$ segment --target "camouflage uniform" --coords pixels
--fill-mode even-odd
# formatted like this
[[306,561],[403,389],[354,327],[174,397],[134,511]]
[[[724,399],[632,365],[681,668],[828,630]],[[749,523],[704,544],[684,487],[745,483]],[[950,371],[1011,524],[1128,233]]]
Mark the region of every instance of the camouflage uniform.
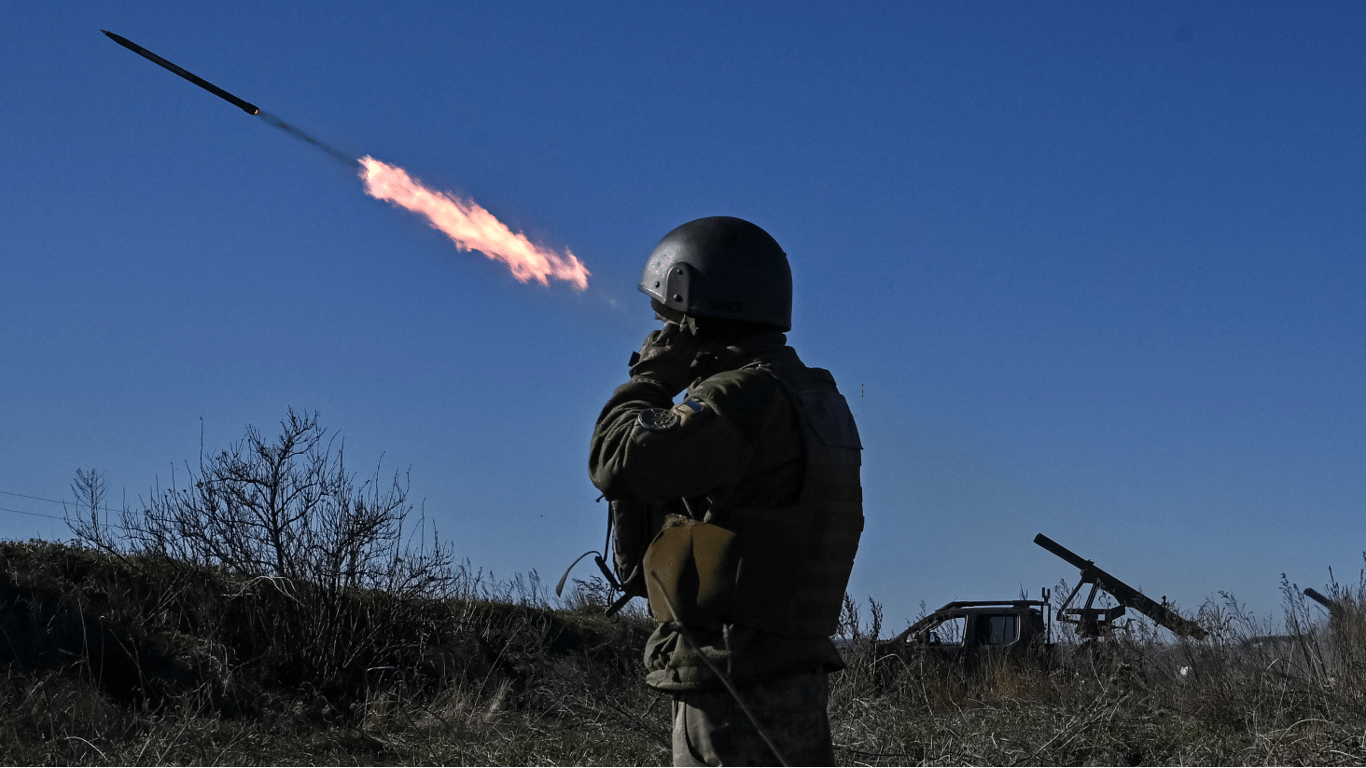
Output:
[[[651,380],[637,378],[618,388],[601,413],[593,435],[590,469],[593,482],[612,501],[639,504],[657,521],[666,513],[707,521],[724,511],[790,507],[799,502],[808,469],[802,421],[792,394],[773,371],[810,372],[785,343],[785,335],[776,332],[755,336],[703,359],[692,367],[697,376],[680,405],[672,404],[673,393]],[[687,639],[675,622],[662,621],[646,645],[647,684],[674,696],[674,759],[676,765],[777,764],[775,758],[702,655],[742,689],[741,694],[775,739],[790,764],[831,764],[833,755],[826,712],[827,674],[845,666],[828,634],[778,631],[748,625],[742,615],[730,623],[689,623]],[[751,538],[769,538],[762,529],[750,532]]]
[[[730,692],[723,688],[678,692],[673,703],[673,762],[675,766],[772,765],[776,763],[773,750],[756,729]],[[793,766],[834,766],[834,755],[826,709],[828,698],[828,674],[821,672],[779,677],[739,689],[741,697],[782,754],[783,762]]]

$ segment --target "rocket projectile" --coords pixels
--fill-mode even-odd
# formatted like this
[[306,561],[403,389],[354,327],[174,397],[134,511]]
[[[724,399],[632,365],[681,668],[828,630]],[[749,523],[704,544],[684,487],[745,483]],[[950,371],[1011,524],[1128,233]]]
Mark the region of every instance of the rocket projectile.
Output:
[[122,46],[140,55],[191,82],[231,103],[252,115],[260,115],[260,109],[254,105],[222,89],[149,51],[121,36],[105,30],[100,30],[107,36]]
[[345,164],[357,169],[362,166],[358,160],[318,140],[296,127],[288,124],[273,115],[263,112],[256,106],[222,89],[145,49],[121,36],[106,30],[100,30],[107,36],[122,46],[144,57],[233,104],[249,114],[260,117],[268,123],[283,130],[293,136],[315,146]]

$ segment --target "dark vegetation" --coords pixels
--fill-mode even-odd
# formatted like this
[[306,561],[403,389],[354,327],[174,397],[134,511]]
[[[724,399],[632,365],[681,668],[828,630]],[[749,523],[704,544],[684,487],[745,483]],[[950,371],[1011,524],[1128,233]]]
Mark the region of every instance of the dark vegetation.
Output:
[[[103,478],[94,471],[77,473],[73,543],[0,543],[0,753],[8,764],[668,764],[669,702],[643,687],[639,652],[652,625],[636,605],[612,622],[601,615],[610,597],[602,581],[578,582],[565,600],[551,604],[534,574],[500,582],[453,560],[434,532],[412,517],[404,482],[351,475],[314,417],[290,413],[273,442],[250,429],[242,442],[185,469],[185,485],[154,493],[149,503],[106,517]],[[1230,595],[1204,605],[1196,619],[1211,633],[1202,641],[1173,641],[1137,620],[1108,642],[1084,646],[1064,641],[1045,658],[949,666],[930,657],[878,655],[874,641],[883,633],[880,607],[847,601],[842,624],[849,669],[833,678],[831,712],[838,758],[846,764],[1285,764],[1318,765],[1366,763],[1366,584],[1329,587],[1336,606],[1331,616],[1286,582],[1284,632],[1248,615]]]
[[[0,738],[6,763],[162,763],[345,764],[436,763],[647,763],[662,760],[667,710],[639,684],[638,658],[649,627],[639,617],[609,623],[591,597],[576,597],[569,606],[552,611],[538,596],[535,580],[486,587],[466,570],[461,594],[433,600],[357,589],[326,605],[285,584],[150,557],[123,558],[63,544],[0,542],[0,658],[6,662],[0,680]],[[314,626],[329,623],[327,634],[313,635]]]

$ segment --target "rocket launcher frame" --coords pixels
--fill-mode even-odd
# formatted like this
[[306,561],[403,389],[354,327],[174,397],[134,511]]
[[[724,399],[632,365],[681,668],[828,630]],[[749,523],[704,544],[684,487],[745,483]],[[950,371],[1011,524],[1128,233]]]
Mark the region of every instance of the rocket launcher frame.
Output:
[[[1080,570],[1082,578],[1058,610],[1058,621],[1077,624],[1077,633],[1083,637],[1092,638],[1108,635],[1115,619],[1124,614],[1126,608],[1132,608],[1179,636],[1203,639],[1208,633],[1193,621],[1184,618],[1163,604],[1149,598],[1136,589],[1096,566],[1094,561],[1084,559],[1041,533],[1035,536],[1034,542]],[[1102,590],[1119,602],[1117,606],[1104,609],[1093,607],[1097,593]],[[1087,583],[1092,585],[1083,608],[1068,607]]]
[[1306,588],[1303,592],[1305,596],[1309,597],[1321,605],[1329,611],[1331,616],[1341,612],[1341,607],[1338,602],[1323,595],[1312,588]]

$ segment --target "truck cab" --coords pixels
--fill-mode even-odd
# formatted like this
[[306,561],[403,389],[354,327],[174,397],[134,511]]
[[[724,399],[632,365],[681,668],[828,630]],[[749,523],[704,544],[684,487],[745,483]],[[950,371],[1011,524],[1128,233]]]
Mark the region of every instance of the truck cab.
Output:
[[1036,600],[1011,601],[961,601],[949,603],[919,620],[893,639],[880,643],[880,650],[904,656],[911,653],[928,652],[953,660],[976,661],[985,656],[1014,658],[1052,649],[1050,611],[1047,602]]

